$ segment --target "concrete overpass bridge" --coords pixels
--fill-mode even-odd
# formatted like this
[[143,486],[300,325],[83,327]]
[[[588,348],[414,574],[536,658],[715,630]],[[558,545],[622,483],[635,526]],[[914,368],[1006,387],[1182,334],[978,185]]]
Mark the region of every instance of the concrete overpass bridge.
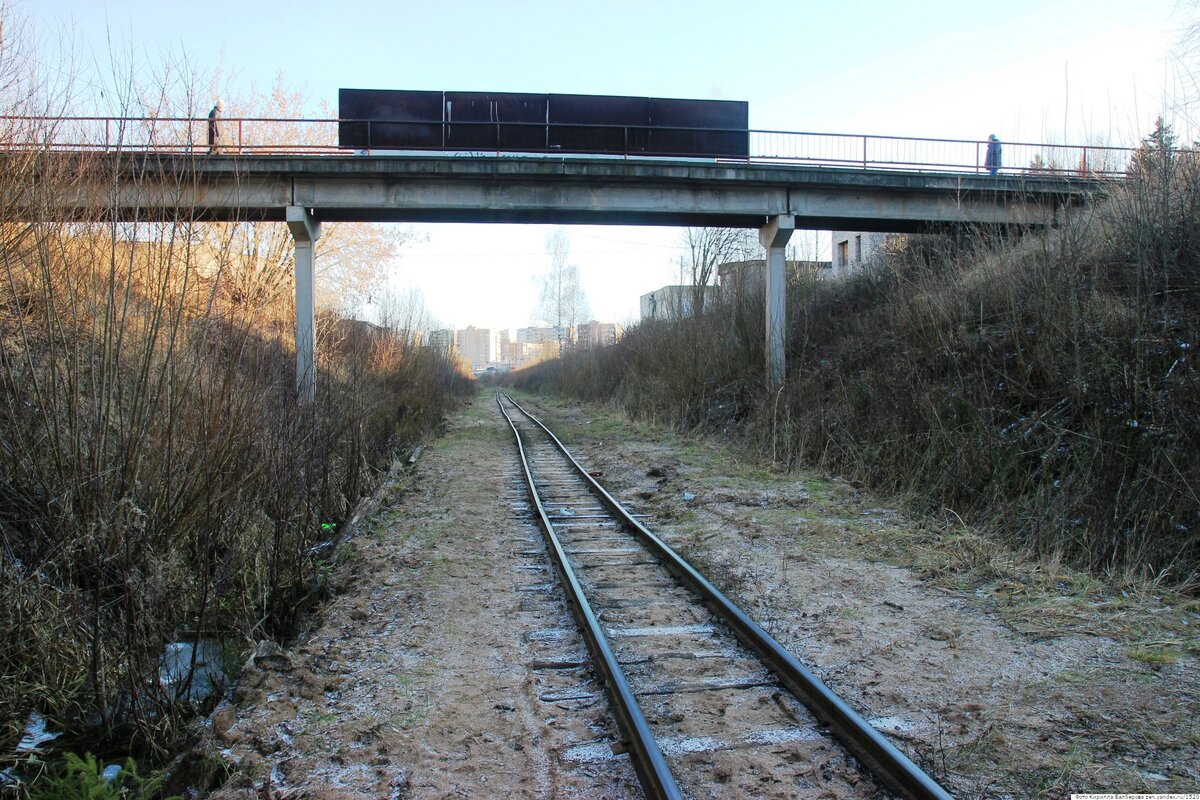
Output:
[[1080,203],[1099,187],[1098,180],[1056,175],[989,175],[836,168],[784,163],[741,163],[588,157],[293,155],[192,156],[137,153],[101,156],[90,165],[99,182],[81,181],[74,196],[61,200],[63,212],[88,216],[100,207],[123,219],[173,218],[182,208],[202,219],[285,221],[287,206],[308,207],[315,220],[329,222],[449,222],[761,227],[767,217],[791,216],[799,228],[904,232],[963,226],[1039,227],[1054,223],[1061,208]]
[[[79,218],[105,217],[141,221],[178,219],[286,221],[295,240],[298,386],[302,396],[313,396],[315,326],[313,299],[314,248],[323,222],[444,222],[726,226],[758,229],[765,252],[767,374],[774,383],[784,379],[785,285],[784,248],[796,228],[904,232],[973,228],[1026,229],[1054,225],[1066,207],[1084,203],[1120,170],[1088,170],[1088,147],[1070,169],[1054,168],[1037,155],[1034,169],[1007,170],[993,176],[980,168],[979,142],[899,139],[907,153],[914,142],[974,148],[974,163],[944,163],[945,157],[867,159],[872,143],[861,137],[863,158],[753,156],[746,159],[673,159],[613,156],[410,153],[377,154],[322,145],[254,144],[246,141],[239,121],[237,141],[215,154],[184,139],[184,144],[128,142],[55,146],[63,158],[83,158],[73,192],[57,200],[56,213]],[[1102,147],[1108,164],[1126,152]]]

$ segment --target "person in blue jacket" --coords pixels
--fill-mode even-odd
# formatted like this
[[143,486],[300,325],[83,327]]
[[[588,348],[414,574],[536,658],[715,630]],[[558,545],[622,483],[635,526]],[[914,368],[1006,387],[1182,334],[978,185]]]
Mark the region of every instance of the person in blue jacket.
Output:
[[988,143],[985,158],[985,167],[991,176],[995,176],[1001,167],[1002,157],[1001,143],[995,134],[991,134],[988,139]]

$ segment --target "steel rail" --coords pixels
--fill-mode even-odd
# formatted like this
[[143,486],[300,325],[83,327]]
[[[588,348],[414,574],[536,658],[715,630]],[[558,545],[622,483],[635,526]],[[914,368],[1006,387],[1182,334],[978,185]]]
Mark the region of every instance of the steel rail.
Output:
[[536,487],[519,430],[502,403],[501,394],[496,394],[497,405],[514,433],[529,495],[537,512],[540,524],[562,583],[567,592],[570,606],[601,677],[618,725],[626,741],[636,773],[647,797],[680,800],[682,795],[600,625],[566,555],[565,551],[554,530]]
[[705,599],[713,610],[728,624],[740,640],[758,655],[797,699],[801,701],[868,770],[891,791],[911,800],[952,800],[952,796],[874,728],[764,630],[735,605],[718,589],[669,546],[640,523],[581,466],[549,428],[510,397],[504,395],[513,406],[544,431],[605,506],[659,558],[669,570]]

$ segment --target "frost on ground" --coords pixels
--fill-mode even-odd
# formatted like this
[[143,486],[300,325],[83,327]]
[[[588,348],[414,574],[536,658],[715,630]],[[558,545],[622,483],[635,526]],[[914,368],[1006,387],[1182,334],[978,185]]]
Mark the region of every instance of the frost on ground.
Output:
[[212,739],[233,774],[216,798],[561,797],[640,797],[628,762],[561,763],[556,754],[613,736],[602,701],[583,708],[541,701],[531,665],[548,654],[531,632],[561,628],[564,641],[553,646],[584,649],[546,571],[530,569],[526,552],[538,535],[523,516],[523,496],[512,487],[515,474],[511,437],[484,397],[451,421],[449,433],[422,454],[415,483],[399,493],[351,543],[355,552],[345,558],[337,577],[339,595],[322,611],[314,629],[289,649],[264,659],[250,658],[232,702],[213,715]]
[[[629,424],[602,410],[545,401],[536,404],[588,469],[729,595],[905,752],[960,798],[1066,796],[1072,791],[1197,791],[1200,787],[1200,682],[1196,677],[1197,603],[1148,589],[1120,591],[1050,563],[1030,561],[966,530],[910,519],[844,482],[744,465],[721,443]],[[601,697],[556,702],[537,670],[583,650],[549,573],[536,565],[536,539],[511,480],[515,472],[510,435],[482,395],[423,457],[416,479],[354,539],[337,576],[339,594],[321,613],[311,632],[287,650],[258,652],[240,678],[235,700],[213,714],[211,738],[234,774],[216,798],[547,797],[640,797],[626,757],[612,757],[614,733]],[[788,796],[786,787],[764,785],[764,796]]]

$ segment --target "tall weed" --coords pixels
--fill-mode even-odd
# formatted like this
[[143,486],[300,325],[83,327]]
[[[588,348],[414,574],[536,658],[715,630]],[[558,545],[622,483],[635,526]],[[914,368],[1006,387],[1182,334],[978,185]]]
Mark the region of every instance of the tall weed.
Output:
[[[56,203],[85,178],[103,177],[111,163],[38,152],[4,158],[0,181],[0,370],[0,642],[0,741],[15,741],[29,712],[36,709],[88,750],[163,756],[173,745],[189,706],[187,686],[163,681],[162,656],[166,642],[214,639],[238,649],[257,638],[289,636],[306,608],[322,595],[321,562],[330,528],[345,519],[358,499],[371,492],[395,453],[434,431],[442,416],[472,385],[432,349],[418,347],[412,332],[388,330],[327,315],[320,322],[317,403],[296,401],[291,296],[273,289],[279,277],[229,241],[230,226],[199,223],[185,207],[174,218],[152,223],[123,223],[103,205],[81,215],[102,223],[57,220]],[[279,235],[283,227],[259,223],[258,236]]]
[[726,301],[697,319],[637,325],[614,347],[569,355],[516,376],[518,382],[586,399],[616,404],[634,415],[687,428],[733,431],[771,461],[819,466],[909,498],[931,512],[953,511],[1029,548],[1098,571],[1158,578],[1194,588],[1200,568],[1200,395],[1195,350],[1200,332],[1200,157],[1187,151],[1138,161],[1140,168],[1091,208],[1074,212],[1061,228],[1016,239],[987,234],[910,238],[871,270],[840,281],[792,280],[789,290],[788,381],[778,392],[763,385],[761,302],[756,296]]

